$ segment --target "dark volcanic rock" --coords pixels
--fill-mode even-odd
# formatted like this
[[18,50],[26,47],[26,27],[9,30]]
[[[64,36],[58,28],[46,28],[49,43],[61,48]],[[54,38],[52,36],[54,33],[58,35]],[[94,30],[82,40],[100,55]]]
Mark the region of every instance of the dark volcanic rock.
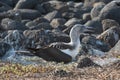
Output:
[[71,72],[68,72],[64,70],[58,70],[54,72],[54,76],[63,77],[65,77],[73,75]]
[[35,7],[37,5],[38,1],[39,0],[19,0],[14,9],[16,10],[17,9],[31,9]]
[[5,42],[9,44],[16,50],[20,50],[25,48],[25,38],[22,33],[22,31],[16,30],[12,30],[10,31],[9,29],[8,34],[4,39]]
[[11,9],[11,7],[4,3],[0,2],[0,12],[3,12]]
[[36,4],[38,5],[34,8],[37,10],[43,14],[43,15],[47,13],[46,11],[41,4]]
[[41,22],[43,23],[39,23],[38,25],[30,27],[31,30],[39,30],[40,29],[51,30],[52,28],[50,24],[46,22]]
[[69,35],[68,35],[64,33],[58,29],[53,29],[51,35],[52,35],[54,39],[53,42],[70,42],[70,38]]
[[20,11],[15,10],[17,11],[13,10],[7,10],[9,11],[0,13],[0,19],[2,20],[4,18],[9,18],[17,21],[21,21],[21,15]]
[[[109,51],[110,49],[109,45],[107,44],[109,43],[106,43],[98,39],[95,38],[97,37],[91,36],[84,36],[86,37],[82,38],[81,42],[85,45],[87,51],[85,52],[87,53],[89,49],[89,47],[93,47],[91,48],[98,50],[105,52]],[[83,45],[83,47],[84,47],[84,46]]]
[[75,17],[75,13],[71,11],[67,11],[67,12],[62,13],[62,17],[66,19],[67,20],[68,20]]
[[120,27],[119,23],[114,20],[110,19],[104,19],[106,20],[102,20],[103,31],[104,31],[114,26],[116,26]]
[[120,55],[120,39],[116,44],[109,52],[109,53],[113,53],[111,54],[118,56]]
[[59,1],[47,1],[49,2],[44,2],[41,4],[44,9],[44,11],[45,9],[47,13],[50,12],[54,11],[55,10],[59,11],[60,12],[64,12],[68,10],[68,6],[65,6],[67,5],[63,2]]
[[19,0],[12,0],[13,6],[14,8],[16,5]]
[[93,66],[96,66],[99,67],[97,66],[101,67],[99,65],[93,62],[90,58],[86,57],[82,59],[81,59],[77,66],[77,68],[81,68]]
[[81,24],[82,22],[82,20],[81,19],[73,18],[71,19],[69,19],[65,24],[65,26],[70,27],[71,27],[76,24]]
[[34,18],[33,22],[41,23],[44,22],[49,23],[49,21],[43,17],[39,17],[35,19]]
[[21,12],[16,10],[10,10],[6,12],[8,13],[7,14],[8,18],[18,21],[20,21],[20,23],[22,19],[21,14]]
[[61,18],[61,14],[57,11],[56,10],[54,11],[49,13],[44,16],[44,18],[48,20],[49,21],[50,21],[55,18]]
[[82,2],[78,2],[80,3],[75,3],[74,7],[80,9],[83,7],[84,3]]
[[7,13],[8,12],[1,12],[0,15],[0,21],[4,18],[8,17],[7,16],[6,17]]
[[27,39],[26,42],[27,40],[26,44],[27,42],[27,46],[25,47],[37,48],[48,45],[49,44],[55,42],[69,42],[70,40],[69,36],[58,30],[53,30],[53,31],[41,29],[42,30],[28,30],[24,31],[24,34]]
[[99,3],[95,3],[93,9],[91,11],[91,17],[92,19],[96,17],[100,14],[101,9],[105,6],[105,3],[101,2],[97,2]]
[[91,8],[92,8],[94,3],[99,2],[99,0],[84,0],[84,7]]
[[81,19],[83,14],[89,12],[83,9],[71,8],[70,7],[69,11],[64,12],[62,13],[62,17],[66,19],[67,20],[71,19],[72,18],[77,18]]
[[101,20],[106,19],[111,19],[116,20],[120,25],[120,14],[119,16],[120,12],[120,1],[113,1],[109,3],[101,10],[101,11],[99,16]]
[[27,43],[26,47],[33,48],[38,48],[42,46],[44,46],[50,43],[50,39],[49,38],[50,36],[44,32],[46,31],[44,30],[27,30],[23,32],[23,33],[26,38],[26,45]]
[[65,3],[69,6],[69,8],[75,7],[74,6],[74,2],[73,1],[69,1]]
[[57,27],[62,31],[66,29],[68,27],[64,25],[61,25]]
[[114,0],[99,0],[102,2],[106,3],[106,4]]
[[12,49],[12,46],[11,45],[4,42],[0,42],[0,57],[3,57],[6,53]]
[[13,1],[11,0],[0,0],[0,2],[2,2],[12,7],[13,5]]
[[57,28],[62,25],[65,25],[63,24],[67,21],[63,18],[55,18],[51,21],[50,25],[54,28]]
[[2,20],[1,25],[1,29],[4,30],[17,30],[15,29],[20,30],[24,30],[28,29],[28,28],[18,21],[13,20],[8,18],[6,18]]
[[85,13],[84,15],[83,13],[83,18],[84,22],[88,22],[87,21],[91,20],[91,16],[90,13]]
[[25,25],[32,20],[27,19],[26,20],[22,20],[21,23]]
[[98,36],[97,35],[97,39],[99,39],[107,43],[108,43],[111,48],[117,43],[120,38],[120,28],[116,26],[114,26],[110,28],[105,31]]
[[40,18],[37,18],[32,21],[27,22],[26,25],[27,27],[31,27],[36,26],[41,23],[47,23],[48,25],[49,21],[48,20],[42,17],[38,17]]
[[30,19],[31,20],[36,19],[36,18],[41,16],[41,13],[39,11],[30,9],[19,9],[15,10],[11,10],[11,12],[18,11],[20,12],[22,19]]

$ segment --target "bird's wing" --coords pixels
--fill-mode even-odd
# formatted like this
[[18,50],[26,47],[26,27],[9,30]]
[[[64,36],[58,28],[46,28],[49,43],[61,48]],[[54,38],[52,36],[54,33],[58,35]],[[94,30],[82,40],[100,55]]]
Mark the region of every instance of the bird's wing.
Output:
[[73,49],[75,47],[71,45],[63,42],[54,42],[56,43],[52,43],[48,46],[51,47],[59,49]]

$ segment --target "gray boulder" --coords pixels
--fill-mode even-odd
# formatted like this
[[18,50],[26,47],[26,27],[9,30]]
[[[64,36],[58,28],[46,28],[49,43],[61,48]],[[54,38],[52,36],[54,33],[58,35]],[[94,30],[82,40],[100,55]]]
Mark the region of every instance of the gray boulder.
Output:
[[120,54],[120,39],[116,44],[116,45],[107,53],[111,55],[112,53],[112,56],[118,57]]
[[43,15],[47,13],[46,11],[41,4],[37,4],[35,8],[37,10],[43,14]]
[[103,31],[104,31],[114,26],[120,27],[119,23],[114,20],[110,19],[104,19],[106,20],[102,20]]
[[9,10],[12,12],[16,11],[20,12],[22,20],[23,19],[28,19],[32,20],[37,18],[41,16],[41,13],[39,11],[30,9],[19,9],[15,10]]
[[63,12],[62,15],[62,17],[66,19],[67,20],[72,19],[70,18],[75,18],[75,14],[76,15],[73,11],[66,11],[68,12]]
[[95,3],[93,9],[91,11],[91,17],[92,19],[96,17],[100,14],[101,9],[105,6],[105,3],[101,2],[97,2],[99,3]]
[[27,19],[26,20],[22,20],[21,23],[25,25],[26,24],[32,20]]
[[105,31],[99,35],[97,36],[97,40],[98,39],[104,42],[108,43],[111,48],[114,47],[114,46],[118,41],[120,38],[120,28],[116,26],[114,26],[110,28]]
[[7,18],[6,18],[2,20],[1,25],[1,29],[4,30],[17,30],[15,29],[20,30],[24,30],[29,29],[25,26],[23,25],[25,24],[20,23],[22,22],[17,21]]
[[99,16],[101,20],[106,19],[111,19],[116,20],[119,24],[120,22],[120,14],[119,16],[120,12],[120,1],[112,1],[106,5],[101,11]]
[[81,24],[81,19],[73,18],[72,18],[68,20],[64,25],[68,27],[71,27],[76,24]]
[[101,0],[99,1],[106,3],[104,4],[108,4],[110,2],[114,0]]
[[12,7],[13,5],[13,1],[11,0],[0,0],[0,2],[2,2]]
[[51,30],[52,28],[50,24],[46,22],[41,22],[43,23],[40,23],[35,26],[30,27],[31,30],[41,30],[39,29]]
[[65,25],[63,24],[67,21],[63,18],[54,18],[50,23],[50,24],[53,28],[57,28],[62,25]]
[[19,0],[16,5],[14,9],[14,10],[19,9],[31,9],[35,7],[37,5],[38,1],[39,0]]
[[7,11],[8,18],[21,22],[22,18],[21,16],[21,12],[17,10],[11,10]]
[[68,6],[63,2],[54,0],[55,1],[51,1],[43,2],[41,5],[47,13],[50,12],[51,12],[55,10],[59,11],[60,12],[64,12],[68,10]]
[[49,13],[44,16],[44,18],[48,20],[49,21],[50,21],[55,18],[61,18],[61,14],[57,11],[56,10],[54,11]]
[[2,12],[12,9],[11,7],[6,4],[2,2],[0,2],[0,12]]
[[83,7],[84,3],[82,2],[78,2],[80,3],[75,3],[74,7],[80,9]]
[[31,27],[36,26],[40,23],[48,23],[50,22],[46,19],[42,17],[39,17],[37,18],[32,21],[30,21],[25,24],[27,27]]
[[77,68],[82,68],[94,66],[95,67],[101,67],[99,65],[93,62],[93,60],[87,57],[86,57],[82,59],[78,62]]
[[9,30],[8,33],[9,34],[5,36],[4,41],[9,44],[15,49],[13,50],[21,50],[25,48],[25,38],[23,34],[22,35],[22,31],[16,30]]
[[99,2],[99,0],[84,0],[84,7],[91,8],[93,7],[94,3]]
[[49,37],[50,37],[47,33],[47,36],[44,29],[40,30],[27,30],[23,32],[24,35],[26,39],[26,47],[33,48],[41,48],[39,47],[44,46],[50,43],[50,41]]
[[84,15],[83,13],[83,18],[84,22],[88,22],[87,21],[91,20],[91,16],[90,13],[85,13]]
[[12,50],[12,46],[9,44],[4,42],[0,42],[0,58],[2,58],[8,51]]

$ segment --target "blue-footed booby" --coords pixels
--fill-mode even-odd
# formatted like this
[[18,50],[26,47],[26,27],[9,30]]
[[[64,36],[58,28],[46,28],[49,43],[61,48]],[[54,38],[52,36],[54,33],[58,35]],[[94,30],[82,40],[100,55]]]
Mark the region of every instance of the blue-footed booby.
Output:
[[43,47],[38,49],[28,48],[29,50],[34,51],[33,54],[35,54],[37,56],[41,57],[46,60],[48,61],[52,61],[61,62],[67,63],[71,61],[76,59],[77,54],[79,53],[79,48],[80,50],[81,45],[79,37],[80,37],[80,33],[81,33],[83,32],[85,28],[84,26],[80,24],[77,24],[75,25],[71,28],[69,36],[70,36],[70,42],[68,43],[62,42],[58,42],[52,43],[46,47]]

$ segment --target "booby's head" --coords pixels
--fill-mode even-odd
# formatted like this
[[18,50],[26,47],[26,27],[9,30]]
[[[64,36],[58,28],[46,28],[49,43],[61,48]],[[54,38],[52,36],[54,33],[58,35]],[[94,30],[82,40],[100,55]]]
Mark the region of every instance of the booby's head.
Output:
[[82,33],[85,27],[84,26],[80,24],[77,24],[75,25],[71,28],[70,33],[71,42],[75,42],[79,39],[80,35],[80,33]]

